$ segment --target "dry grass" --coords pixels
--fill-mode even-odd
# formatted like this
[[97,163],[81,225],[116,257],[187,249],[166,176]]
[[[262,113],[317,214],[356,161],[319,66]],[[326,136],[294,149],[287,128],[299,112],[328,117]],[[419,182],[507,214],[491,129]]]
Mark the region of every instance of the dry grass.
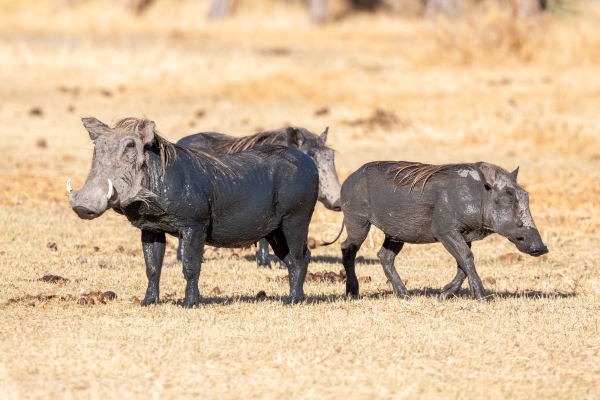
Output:
[[[70,10],[59,9],[53,1],[4,1],[0,1],[0,263],[0,398],[168,398],[179,397],[228,398],[438,398],[599,398],[600,358],[600,215],[599,210],[600,110],[600,28],[598,6],[581,4],[574,16],[555,15],[532,21],[513,21],[503,9],[476,10],[477,16],[452,25],[378,14],[359,14],[321,28],[310,27],[303,11],[274,0],[241,3],[237,16],[219,25],[202,19],[209,2],[160,0],[137,20],[94,0]],[[369,160],[401,160],[434,163],[489,161],[510,169],[521,165],[520,180],[531,193],[531,210],[551,254],[538,260],[517,254],[513,245],[498,236],[473,245],[478,269],[494,301],[483,303],[473,302],[465,288],[459,297],[439,304],[434,296],[455,274],[454,260],[438,245],[405,246],[396,264],[412,296],[405,302],[393,297],[375,257],[383,236],[374,229],[363,246],[359,274],[373,279],[361,286],[362,299],[346,301],[342,284],[306,283],[307,303],[289,308],[280,304],[286,284],[266,279],[285,275],[282,271],[255,269],[251,250],[210,252],[201,277],[202,308],[184,311],[174,304],[183,294],[184,281],[171,244],[167,253],[161,286],[164,303],[143,310],[130,299],[143,296],[146,283],[138,231],[112,212],[93,222],[80,221],[68,207],[64,184],[69,177],[80,188],[88,172],[92,146],[78,118],[89,114],[108,122],[122,117],[147,115],[172,140],[204,129],[244,134],[292,123],[320,132],[328,125],[341,179]],[[310,229],[313,237],[328,240],[336,236],[342,217],[318,207]],[[341,269],[338,245],[314,250],[311,271]],[[116,291],[117,301],[84,306],[65,299],[83,291]],[[60,286],[37,280],[48,273],[70,279]],[[255,300],[260,290],[267,292],[266,301]]]

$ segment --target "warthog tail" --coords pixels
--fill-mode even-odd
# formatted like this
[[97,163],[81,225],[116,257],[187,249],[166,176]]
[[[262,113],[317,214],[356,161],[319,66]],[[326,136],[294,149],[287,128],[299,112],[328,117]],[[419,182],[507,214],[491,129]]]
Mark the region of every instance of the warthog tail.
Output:
[[345,226],[343,220],[341,229],[340,231],[336,238],[333,241],[329,242],[324,242],[320,245],[323,246],[328,246],[336,242],[341,236],[343,232]]

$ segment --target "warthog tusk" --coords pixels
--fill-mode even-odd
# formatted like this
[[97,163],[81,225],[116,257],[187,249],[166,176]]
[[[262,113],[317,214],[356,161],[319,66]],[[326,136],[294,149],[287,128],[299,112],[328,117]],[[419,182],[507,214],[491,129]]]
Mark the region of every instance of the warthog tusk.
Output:
[[67,181],[67,185],[66,183],[67,187],[68,193],[71,193],[73,189],[72,189],[70,184],[71,180],[70,179]]
[[113,189],[113,185],[110,179],[108,179],[109,188],[108,191],[107,196],[107,200],[110,200],[112,197],[114,193]]

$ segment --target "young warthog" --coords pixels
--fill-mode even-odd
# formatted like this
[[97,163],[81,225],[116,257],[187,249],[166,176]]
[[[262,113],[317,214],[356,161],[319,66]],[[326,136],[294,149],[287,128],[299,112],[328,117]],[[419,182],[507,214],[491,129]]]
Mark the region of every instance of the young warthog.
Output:
[[75,191],[68,185],[70,206],[83,219],[95,219],[111,208],[126,216],[131,223],[142,230],[142,246],[146,263],[146,271],[149,282],[143,306],[158,302],[160,274],[165,250],[165,233],[179,237],[182,242],[183,273],[187,282],[183,307],[199,305],[200,295],[198,286],[204,243],[219,247],[246,247],[265,237],[279,258],[285,262],[289,271],[290,295],[283,301],[288,304],[303,300],[303,284],[310,256],[307,246],[308,227],[318,195],[318,172],[311,158],[300,151],[280,146],[264,146],[216,159],[192,148],[174,145],[157,134],[153,121],[130,118],[121,120],[112,128],[93,118],[84,118],[83,122],[95,144],[92,168],[83,189]]
[[406,242],[415,244],[441,242],[457,261],[457,273],[453,281],[444,287],[440,297],[444,299],[457,293],[467,276],[471,292],[476,299],[483,299],[485,295],[484,288],[475,268],[471,242],[482,239],[493,233],[497,233],[509,239],[520,251],[536,257],[548,253],[530,213],[528,193],[516,183],[518,169],[510,173],[497,166],[481,162],[472,164],[432,165],[404,162],[373,162],[365,165],[351,175],[343,184],[341,194],[341,204],[348,236],[342,244],[343,264],[347,274],[346,293],[358,297],[359,285],[355,272],[355,255],[368,234],[371,224],[385,232],[385,240],[378,256],[396,295],[407,296],[407,290],[394,266],[395,258]]
[[[297,149],[307,154],[314,160],[319,172],[319,192],[318,199],[327,208],[334,211],[341,211],[339,199],[341,187],[336,171],[334,160],[334,151],[326,145],[328,128],[321,135],[317,135],[303,128],[293,127],[287,128],[274,130],[257,133],[249,136],[237,137],[215,132],[207,132],[190,135],[178,140],[177,145],[189,146],[200,150],[208,154],[219,157],[267,144],[282,145]],[[258,266],[270,266],[270,260],[268,246],[265,240],[260,240],[259,249],[256,254]]]

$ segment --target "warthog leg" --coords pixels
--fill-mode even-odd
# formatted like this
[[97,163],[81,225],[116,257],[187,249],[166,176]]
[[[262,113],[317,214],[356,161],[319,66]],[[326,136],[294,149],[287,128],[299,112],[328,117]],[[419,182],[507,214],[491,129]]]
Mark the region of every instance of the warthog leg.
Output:
[[302,223],[302,218],[307,218],[304,216],[295,217],[291,217],[282,221],[281,229],[279,228],[267,236],[267,240],[273,249],[274,253],[286,264],[289,272],[289,278],[290,292],[289,296],[284,299],[284,303],[288,305],[300,302],[304,300],[304,295],[303,286],[308,268],[308,264],[310,260],[310,252],[307,247],[306,243],[308,231],[308,224]]
[[203,254],[204,250],[205,234],[204,230],[198,227],[191,227],[183,229],[181,238],[182,246],[182,253],[183,275],[187,282],[185,292],[185,297],[182,306],[185,308],[191,308],[200,304],[199,279]]
[[[466,277],[465,273],[457,262],[457,272],[453,280],[443,288],[438,300],[443,300],[455,295],[460,289]],[[466,242],[470,249],[471,247],[471,242]]]
[[256,253],[257,262],[258,266],[267,267],[271,268],[270,267],[270,261],[269,248],[268,241],[265,239],[261,239],[258,243],[258,249]]
[[141,303],[141,306],[149,306],[147,305],[158,303],[159,297],[159,285],[163,260],[164,258],[166,242],[165,234],[142,230],[142,245],[146,266],[146,273],[148,280],[148,285],[145,297]]
[[408,293],[406,288],[395,268],[394,261],[398,253],[402,250],[404,243],[399,241],[394,241],[386,235],[383,245],[377,254],[381,262],[385,274],[389,281],[391,282],[393,289],[395,295],[401,297],[407,297]]
[[346,294],[356,298],[359,296],[359,284],[355,269],[355,259],[357,253],[368,234],[371,226],[370,222],[362,217],[345,214],[344,219],[348,236],[346,240],[341,244],[343,265],[346,272]]
[[471,293],[477,300],[483,300],[485,296],[485,291],[482,282],[477,273],[474,262],[474,257],[469,246],[462,236],[457,232],[451,232],[441,237],[439,240],[452,255],[456,260],[461,270],[465,273],[468,278]]

